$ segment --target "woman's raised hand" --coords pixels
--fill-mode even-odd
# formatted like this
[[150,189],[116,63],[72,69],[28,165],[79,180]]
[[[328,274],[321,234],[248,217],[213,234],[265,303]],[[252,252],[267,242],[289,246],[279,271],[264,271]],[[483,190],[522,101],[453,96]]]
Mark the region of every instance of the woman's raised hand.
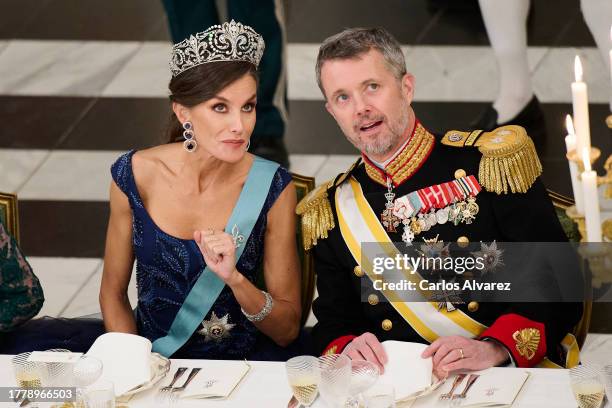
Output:
[[232,235],[225,232],[210,229],[194,232],[194,238],[202,254],[207,266],[221,279],[226,283],[230,283],[236,275],[241,273],[236,270],[236,247]]

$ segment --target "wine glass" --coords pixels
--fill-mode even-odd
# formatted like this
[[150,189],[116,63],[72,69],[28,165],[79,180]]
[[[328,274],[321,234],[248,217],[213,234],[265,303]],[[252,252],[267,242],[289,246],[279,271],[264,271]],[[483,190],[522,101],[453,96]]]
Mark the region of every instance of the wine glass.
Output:
[[580,408],[599,408],[602,404],[605,393],[604,392],[604,387],[600,377],[600,370],[593,366],[585,365],[580,365],[570,369],[570,382],[574,396]]
[[363,360],[351,360],[351,375],[349,389],[349,398],[346,404],[347,407],[356,408],[360,407],[360,394],[370,388],[377,380],[379,378],[380,372],[377,366],[371,362]]
[[[72,376],[74,363],[58,362],[46,363],[47,372],[47,384],[43,385],[46,387],[55,387],[53,386],[65,387],[72,386],[74,381]],[[72,353],[67,349],[55,348],[53,349],[46,350],[46,352]]]
[[83,355],[75,364],[73,368],[73,374],[75,383],[77,390],[76,392],[77,396],[77,405],[84,402],[84,390],[90,385],[96,382],[102,374],[103,370],[103,366],[101,361],[93,356]]
[[345,355],[339,354],[332,354],[319,357],[318,362],[321,378],[319,385],[319,393],[328,406],[333,407],[342,407],[345,405],[349,391],[351,376],[351,359]]
[[311,356],[298,356],[288,360],[285,365],[289,383],[293,391],[293,395],[297,399],[299,403],[307,407],[311,405],[315,399],[318,393],[318,387],[320,380],[320,376],[318,358]]

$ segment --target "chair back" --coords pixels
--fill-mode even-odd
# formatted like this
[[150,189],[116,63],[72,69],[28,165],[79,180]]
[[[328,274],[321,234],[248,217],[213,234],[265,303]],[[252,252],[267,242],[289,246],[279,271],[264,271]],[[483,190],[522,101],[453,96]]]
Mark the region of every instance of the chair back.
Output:
[[[571,218],[566,213],[567,208],[574,205],[574,200],[570,198],[552,191],[548,189],[548,194],[553,204],[562,227],[570,242],[580,242],[580,234],[577,226]],[[593,304],[592,300],[585,300],[583,306],[583,314],[581,319],[573,329],[573,333],[577,340],[579,347],[582,348],[588,332],[591,320],[592,310]],[[585,282],[585,285],[591,286],[591,282]]]
[[19,221],[18,212],[17,197],[15,194],[5,193],[0,192],[0,222],[6,227],[8,232],[13,236],[19,244]]
[[[299,216],[296,215],[298,218],[296,234],[298,254],[301,266],[301,293],[302,309],[301,326],[304,326],[309,315],[313,299],[315,286],[315,277],[312,253],[304,249],[302,237],[302,231]],[[315,178],[292,173],[292,176],[297,195],[297,203],[315,188]]]

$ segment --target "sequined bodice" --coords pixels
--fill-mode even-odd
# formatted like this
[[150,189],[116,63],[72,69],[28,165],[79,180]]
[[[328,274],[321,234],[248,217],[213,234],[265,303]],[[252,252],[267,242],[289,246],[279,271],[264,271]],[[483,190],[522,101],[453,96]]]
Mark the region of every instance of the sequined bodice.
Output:
[[[152,341],[165,335],[184,300],[205,267],[204,261],[195,241],[176,238],[162,231],[153,221],[144,206],[136,185],[132,170],[133,150],[121,156],[111,167],[111,173],[115,182],[128,198],[133,216],[132,244],[136,261],[136,279],[138,295],[137,320],[139,334],[148,338]],[[244,317],[231,290],[226,285],[199,328],[173,357],[222,359],[233,358],[244,358],[254,346],[257,328]],[[237,264],[237,269],[252,282],[256,281],[263,257],[264,235],[268,211],[291,179],[291,175],[283,168],[279,168],[274,176],[268,195],[252,233],[247,241],[243,254]]]

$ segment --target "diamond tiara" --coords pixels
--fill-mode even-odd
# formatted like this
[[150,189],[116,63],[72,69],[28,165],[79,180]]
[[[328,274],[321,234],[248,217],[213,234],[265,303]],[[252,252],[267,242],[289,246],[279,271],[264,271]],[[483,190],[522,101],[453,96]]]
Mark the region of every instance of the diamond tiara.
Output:
[[195,34],[173,46],[170,64],[172,78],[189,69],[202,64],[221,61],[246,61],[258,66],[264,51],[265,46],[263,38],[249,26],[233,21],[219,25],[213,25],[205,31]]

